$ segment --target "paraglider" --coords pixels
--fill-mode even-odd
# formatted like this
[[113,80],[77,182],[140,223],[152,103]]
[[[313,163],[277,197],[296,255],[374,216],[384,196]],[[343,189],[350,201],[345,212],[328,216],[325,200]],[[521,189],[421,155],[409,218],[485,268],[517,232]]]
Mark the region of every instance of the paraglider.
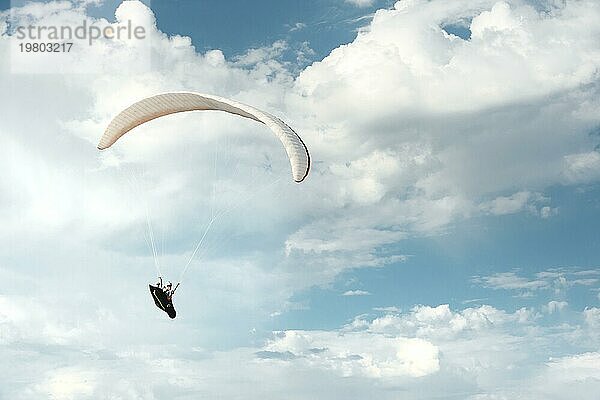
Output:
[[[151,120],[172,114],[191,111],[205,111],[210,110],[221,111],[257,121],[267,126],[282,144],[287,154],[291,168],[293,180],[297,183],[303,182],[310,172],[311,162],[309,151],[300,137],[291,127],[275,116],[248,105],[233,100],[211,95],[189,92],[169,92],[149,97],[137,102],[123,110],[110,122],[97,146],[100,151],[109,148],[124,135],[133,129]],[[171,285],[163,286],[161,277],[159,282],[155,285],[149,285],[150,292],[157,307],[168,314],[170,318],[176,318],[176,313],[173,304],[172,297],[179,284],[178,282],[174,289]],[[207,232],[207,230],[199,243],[200,245]],[[198,245],[193,254],[197,251]]]
[[173,296],[179,284],[174,288],[172,288],[172,283],[169,281],[167,285],[163,285],[162,277],[159,277],[159,282],[155,285],[149,285],[150,292],[157,307],[166,312],[168,316],[173,320],[176,316],[176,312],[173,305]]

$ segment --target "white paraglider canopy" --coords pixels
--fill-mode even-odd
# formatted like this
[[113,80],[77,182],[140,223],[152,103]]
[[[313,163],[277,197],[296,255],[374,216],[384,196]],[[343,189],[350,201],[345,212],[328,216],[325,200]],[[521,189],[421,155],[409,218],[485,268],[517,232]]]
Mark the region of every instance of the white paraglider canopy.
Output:
[[310,158],[309,151],[300,137],[292,128],[278,118],[265,112],[248,105],[216,96],[190,92],[171,92],[148,97],[130,106],[121,112],[110,122],[98,144],[98,149],[103,150],[109,148],[121,137],[134,128],[151,120],[175,113],[191,111],[210,110],[223,111],[257,121],[267,125],[284,146],[290,162],[294,181],[300,184],[307,176],[310,169]]

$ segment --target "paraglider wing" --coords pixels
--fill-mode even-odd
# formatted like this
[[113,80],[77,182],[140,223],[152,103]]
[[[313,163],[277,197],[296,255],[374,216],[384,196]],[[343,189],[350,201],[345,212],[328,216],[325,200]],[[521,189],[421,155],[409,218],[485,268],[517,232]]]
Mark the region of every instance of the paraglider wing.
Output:
[[98,149],[102,150],[110,147],[122,136],[134,128],[148,121],[164,116],[181,112],[204,110],[213,110],[222,111],[248,118],[267,125],[282,143],[287,153],[291,166],[294,181],[298,183],[302,182],[308,174],[310,169],[310,156],[307,148],[302,140],[294,130],[278,118],[251,106],[227,99],[210,95],[188,92],[174,92],[161,94],[144,99],[130,106],[117,115],[110,123],[99,142]]

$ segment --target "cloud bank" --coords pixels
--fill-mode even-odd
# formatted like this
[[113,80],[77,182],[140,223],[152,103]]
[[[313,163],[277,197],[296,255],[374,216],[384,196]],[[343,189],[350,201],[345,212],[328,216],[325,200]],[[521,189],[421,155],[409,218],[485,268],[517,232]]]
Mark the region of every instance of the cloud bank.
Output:
[[[520,398],[594,398],[598,391],[598,309],[571,310],[561,298],[541,309],[504,310],[487,305],[455,311],[447,305],[420,305],[406,313],[392,312],[377,317],[360,316],[345,326],[329,330],[285,329],[270,336],[270,316],[293,308],[292,295],[317,285],[326,286],[347,269],[400,265],[408,257],[400,250],[403,239],[438,234],[474,216],[500,217],[521,212],[548,219],[558,212],[546,190],[554,185],[571,186],[598,183],[598,132],[600,107],[598,92],[600,4],[594,1],[547,2],[501,1],[405,1],[377,12],[356,38],[298,73],[279,58],[286,44],[280,41],[227,60],[220,50],[197,51],[188,37],[160,33],[152,11],[136,0],[119,5],[114,22],[89,17],[81,3],[61,2],[38,3],[0,13],[0,87],[9,95],[0,99],[0,199],[1,277],[15,283],[0,294],[0,350],[3,360],[30,360],[3,363],[0,371],[11,383],[0,388],[0,395],[13,398],[131,398],[219,396],[227,398],[335,397],[420,398],[447,396],[475,399]],[[94,144],[107,123],[121,109],[144,96],[172,90],[193,90],[234,98],[286,117],[310,147],[316,163],[306,184],[297,186],[287,181],[287,162],[277,143],[251,121],[237,121],[222,115],[182,115],[155,122],[129,136],[113,152],[98,154]],[[102,40],[57,63],[46,57],[32,59],[24,71],[8,57],[14,44],[8,23],[73,24],[84,21],[105,26],[131,20],[146,29],[149,39],[139,42]],[[169,326],[147,307],[145,282],[154,271],[146,247],[148,214],[164,244],[163,267],[176,276],[184,265],[216,206],[229,210],[207,241],[201,262],[193,264],[178,305],[186,317]],[[569,282],[590,286],[594,277],[574,277],[558,274],[527,278],[511,272],[477,278],[490,289],[536,291]],[[471,32],[468,41],[444,31],[446,24],[458,24]],[[545,318],[571,312],[568,323],[554,324]],[[106,303],[106,287],[124,295]]]

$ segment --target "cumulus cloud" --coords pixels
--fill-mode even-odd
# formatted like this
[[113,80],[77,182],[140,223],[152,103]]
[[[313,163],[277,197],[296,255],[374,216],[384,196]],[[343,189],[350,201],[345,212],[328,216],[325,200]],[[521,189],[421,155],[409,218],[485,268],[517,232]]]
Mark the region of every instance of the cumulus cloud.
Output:
[[265,346],[266,351],[274,352],[278,354],[289,354],[294,356],[283,359],[304,360],[311,366],[336,371],[343,376],[364,376],[374,378],[386,378],[402,376],[420,377],[436,372],[439,368],[438,352],[437,348],[428,342],[417,338],[389,338],[379,335],[356,333],[346,333],[340,336],[337,332],[295,331],[284,331],[276,334],[274,339]]
[[[349,241],[368,225],[380,230],[382,246],[397,231],[414,234],[444,230],[449,224],[481,214],[500,216],[525,211],[546,219],[559,212],[544,190],[552,185],[596,182],[593,143],[589,134],[598,124],[597,90],[598,44],[586,27],[600,11],[592,2],[552,3],[543,12],[523,2],[513,1],[444,2],[401,1],[390,10],[378,10],[370,24],[361,31],[353,42],[335,49],[328,57],[307,67],[296,79],[294,88],[298,95],[289,97],[291,105],[320,111],[306,114],[313,122],[311,144],[321,154],[327,154],[329,163],[315,166],[315,172],[330,191],[320,206],[329,205],[328,224],[309,231],[305,229],[288,241],[288,247],[320,252],[337,242]],[[467,24],[472,36],[465,40],[444,31],[443,27],[453,23]],[[562,48],[566,42],[577,42],[579,46]],[[336,219],[343,220],[344,228],[335,223]]]
[[[594,326],[587,322],[583,329],[577,325],[592,318],[593,312],[578,313],[576,324],[549,327],[541,320],[542,316],[529,308],[509,312],[486,305],[454,311],[447,305],[432,306],[420,305],[405,313],[390,311],[387,315],[375,317],[359,316],[338,331],[294,331],[276,332],[257,357],[278,365],[292,367],[301,370],[308,368],[334,372],[341,376],[363,376],[379,381],[376,386],[393,392],[398,382],[402,382],[402,395],[407,398],[435,397],[440,392],[444,396],[454,395],[466,398],[517,398],[527,393],[542,396],[549,391],[544,379],[560,375],[561,367],[569,372],[560,379],[580,386],[583,398],[592,399],[597,385],[593,380],[598,371],[595,361],[597,354],[585,350],[594,348]],[[415,349],[420,349],[412,363],[407,363],[411,353],[397,352],[390,358],[394,351],[377,352],[393,344],[397,346],[406,341]],[[385,373],[378,367],[385,353],[388,357]],[[568,398],[568,393],[558,388],[556,398]],[[418,373],[422,380],[408,380],[405,375]],[[578,337],[579,344],[573,347],[573,333]],[[570,351],[582,351],[574,355],[562,355]],[[556,345],[550,350],[546,347],[552,342]],[[582,384],[588,377],[593,379],[587,384]],[[374,375],[367,371],[378,371]],[[422,385],[427,381],[427,389]]]
[[[58,341],[43,333],[43,328],[52,325],[54,317],[49,313],[35,312],[44,309],[44,303],[22,302],[12,297],[3,297],[5,301],[16,302],[19,307],[0,307],[2,311],[13,310],[0,316],[0,332],[10,332],[7,323],[20,332],[31,332],[26,336],[13,336],[9,344],[0,346],[0,356],[7,360],[18,354],[36,362],[0,365],[0,371],[10,384],[3,387],[3,393],[17,398],[50,397],[58,399],[112,397],[128,399],[157,397],[165,393],[184,398],[197,397],[200,393],[235,398],[240,390],[262,398],[292,393],[300,398],[314,396],[346,399],[349,393],[369,393],[383,399],[397,398],[399,393],[410,399],[454,395],[467,398],[481,396],[518,397],[526,393],[541,396],[551,391],[556,398],[569,398],[563,387],[575,385],[582,399],[593,399],[597,391],[597,330],[600,313],[594,307],[575,313],[573,323],[561,321],[555,326],[531,309],[521,309],[511,312],[486,305],[455,310],[447,305],[419,305],[404,313],[394,307],[388,308],[385,315],[374,316],[362,315],[336,330],[288,330],[275,332],[265,343],[219,351],[204,350],[193,342],[174,345],[158,341],[148,341],[151,333],[146,324],[141,324],[142,330],[131,333],[131,325],[119,333],[121,344],[99,340],[91,348],[85,338],[89,334],[64,336]],[[75,330],[86,323],[86,318],[62,319],[65,331]],[[165,330],[165,334],[172,335],[172,326],[154,319],[152,330]],[[99,337],[114,330],[101,325],[90,325],[99,330]],[[550,389],[547,382],[559,379],[562,384]],[[55,368],[59,359],[68,366]]]
[[578,355],[564,357],[557,359],[552,359],[548,364],[550,369],[558,375],[562,374],[566,380],[571,380],[576,377],[578,379],[584,379],[600,380],[600,371],[597,366],[600,359],[600,354],[596,352],[590,352]]
[[[556,183],[593,182],[595,174],[589,132],[599,119],[594,107],[598,49],[592,17],[600,12],[596,4],[584,2],[553,5],[546,14],[520,2],[399,2],[390,10],[379,10],[355,40],[294,75],[279,58],[290,46],[282,40],[227,60],[219,49],[198,54],[187,37],[165,35],[157,29],[154,14],[136,1],[120,5],[114,25],[130,19],[147,30],[148,40],[136,42],[101,40],[73,65],[84,71],[102,71],[101,80],[84,75],[66,75],[38,89],[23,74],[10,81],[17,94],[3,109],[3,138],[19,157],[2,158],[11,176],[3,178],[3,200],[15,208],[5,219],[8,226],[18,226],[26,217],[42,230],[62,231],[74,227],[82,237],[106,239],[117,233],[142,231],[146,213],[139,197],[146,197],[152,216],[171,236],[182,220],[192,218],[198,222],[175,247],[172,259],[185,259],[183,248],[192,248],[204,222],[194,210],[210,210],[215,186],[223,204],[234,205],[244,198],[253,199],[254,217],[244,216],[244,223],[233,223],[234,211],[220,227],[222,237],[241,232],[246,240],[267,233],[268,226],[280,226],[263,255],[287,274],[293,274],[292,264],[315,264],[322,273],[288,281],[297,288],[330,282],[343,269],[387,265],[403,261],[406,256],[389,248],[409,236],[441,232],[453,223],[479,214],[497,216],[525,211],[547,218],[557,213],[544,189]],[[196,90],[228,96],[257,105],[285,117],[299,130],[315,156],[313,172],[304,186],[279,184],[275,190],[269,183],[285,176],[286,162],[275,142],[249,121],[235,122],[224,116],[179,116],[149,124],[142,135],[132,134],[110,154],[98,156],[92,146],[110,117],[136,99],[165,90]],[[41,25],[51,18],[108,26],[110,22],[85,16],[83,7],[54,2],[3,14],[5,19],[36,18]],[[472,37],[467,41],[446,33],[441,26],[458,21],[470,21]],[[18,103],[45,110],[23,133]],[[144,185],[134,191],[126,186],[134,170]],[[256,196],[243,182],[267,188],[267,195]],[[61,147],[41,132],[61,132]],[[283,240],[287,257],[271,250]],[[151,63],[141,62],[140,51],[149,51]],[[217,181],[214,172],[215,154],[220,154]],[[49,99],[47,94],[63,90],[65,96]],[[23,168],[21,160],[30,157],[33,167]],[[73,186],[81,188],[75,196],[68,190]],[[2,47],[6,52],[9,41],[5,34]],[[45,66],[40,60],[29,65]],[[575,40],[579,46],[565,46]]]
[[[552,379],[563,366],[582,365],[560,383],[565,387],[580,383],[580,398],[594,398],[596,337],[590,333],[597,323],[597,309],[589,308],[576,317],[581,327],[565,324],[546,331],[536,310],[524,308],[509,312],[489,305],[458,310],[445,306],[420,305],[403,314],[391,307],[374,319],[362,316],[338,330],[283,330],[264,344],[256,343],[272,315],[292,309],[291,296],[315,285],[326,285],[348,269],[398,264],[408,258],[393,245],[416,235],[433,235],[475,215],[500,216],[525,211],[547,218],[556,209],[545,190],[556,184],[597,183],[597,161],[590,132],[599,125],[598,82],[600,5],[592,1],[553,2],[542,12],[521,1],[398,1],[392,9],[378,11],[355,39],[297,74],[278,58],[291,46],[282,41],[227,59],[219,49],[199,53],[189,38],[159,32],[152,11],[138,1],[124,2],[117,10],[115,22],[87,16],[82,3],[62,2],[36,3],[0,14],[0,85],[11,92],[0,101],[0,203],[2,275],[14,278],[16,292],[0,296],[0,355],[3,360],[34,360],[30,363],[1,363],[0,373],[13,384],[2,388],[1,394],[13,398],[129,398],[221,396],[234,398],[242,392],[261,398],[284,397],[296,388],[299,398],[316,397],[358,397],[397,398],[400,384],[405,398],[444,397],[450,382],[457,396],[516,398],[524,386],[543,397],[543,384],[531,388],[526,378]],[[300,132],[315,156],[312,174],[303,186],[288,182],[287,161],[277,142],[251,121],[235,121],[223,115],[182,115],[154,122],[128,136],[113,152],[99,155],[94,144],[110,118],[127,105],[143,97],[167,90],[190,90],[213,93],[254,104],[284,117]],[[84,20],[102,27],[122,24],[130,19],[147,30],[148,41],[99,41],[68,58],[31,58],[26,65],[11,62],[9,24],[78,24]],[[149,216],[164,249],[163,266],[176,277],[187,261],[215,207],[214,195],[228,212],[210,234],[199,263],[193,263],[177,303],[186,318],[168,325],[148,308],[146,280],[154,272],[144,239]],[[475,278],[488,288],[529,292],[593,286],[599,277],[552,270],[530,277],[508,272]],[[442,25],[469,20],[470,41],[446,33]],[[124,295],[113,301],[104,301],[106,287]],[[77,74],[35,74],[63,68]],[[543,315],[567,309],[556,302]],[[33,284],[36,298],[23,298]],[[181,334],[173,346],[173,328]],[[58,358],[68,366],[56,370]]]
[[362,324],[362,316],[345,328],[352,330],[356,328],[363,329],[367,326],[369,331],[381,333],[391,333],[430,338],[435,337],[453,337],[466,332],[480,331],[496,327],[505,326],[511,323],[527,323],[533,321],[536,315],[534,311],[524,308],[518,310],[512,314],[508,314],[491,306],[485,305],[475,308],[467,308],[459,312],[453,312],[448,305],[441,305],[436,307],[426,306],[415,306],[406,316],[392,313],[374,319],[368,324]]

